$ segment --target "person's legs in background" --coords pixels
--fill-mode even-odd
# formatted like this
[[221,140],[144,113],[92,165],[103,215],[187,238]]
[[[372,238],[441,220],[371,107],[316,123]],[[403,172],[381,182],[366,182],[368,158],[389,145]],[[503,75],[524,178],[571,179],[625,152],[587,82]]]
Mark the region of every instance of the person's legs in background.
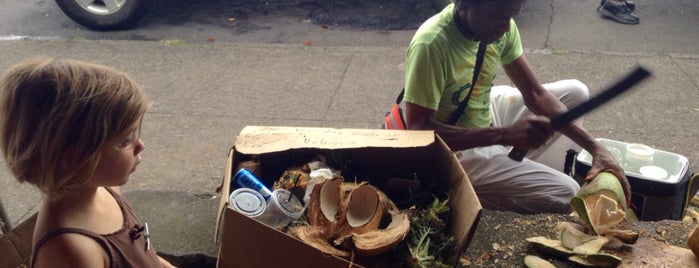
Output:
[[614,20],[620,23],[627,24],[638,24],[640,21],[639,17],[634,14],[635,7],[635,3],[623,0],[600,0],[600,6],[596,9],[603,17]]

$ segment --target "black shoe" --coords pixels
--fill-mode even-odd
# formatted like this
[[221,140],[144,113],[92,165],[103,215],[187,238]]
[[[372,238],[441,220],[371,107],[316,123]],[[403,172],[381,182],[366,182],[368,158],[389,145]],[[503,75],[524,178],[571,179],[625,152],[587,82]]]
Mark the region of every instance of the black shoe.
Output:
[[627,24],[639,24],[640,20],[636,15],[632,14],[632,11],[625,5],[619,5],[619,6],[611,4],[605,0],[605,3],[598,8],[597,11],[607,18],[612,19],[620,23]]
[[[635,6],[636,8],[635,2],[629,1],[625,1],[625,5],[628,7],[631,12],[635,11]],[[604,5],[604,3],[608,0],[601,0],[600,3],[600,7]]]

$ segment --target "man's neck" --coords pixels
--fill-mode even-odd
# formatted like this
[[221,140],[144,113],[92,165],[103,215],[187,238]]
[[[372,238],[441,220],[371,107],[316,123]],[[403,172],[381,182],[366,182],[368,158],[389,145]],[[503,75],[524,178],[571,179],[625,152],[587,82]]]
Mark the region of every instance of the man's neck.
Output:
[[480,41],[476,39],[474,34],[470,29],[468,25],[463,23],[462,22],[459,16],[459,12],[460,11],[455,8],[453,18],[455,24],[460,33],[466,38],[473,41]]

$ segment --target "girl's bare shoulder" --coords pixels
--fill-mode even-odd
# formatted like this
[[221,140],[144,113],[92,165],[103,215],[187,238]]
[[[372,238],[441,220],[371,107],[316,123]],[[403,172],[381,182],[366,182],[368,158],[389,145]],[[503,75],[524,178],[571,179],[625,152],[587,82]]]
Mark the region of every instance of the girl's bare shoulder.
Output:
[[109,258],[107,254],[102,248],[97,241],[84,235],[75,233],[63,233],[49,239],[40,247],[36,253],[35,263],[34,267],[109,267]]

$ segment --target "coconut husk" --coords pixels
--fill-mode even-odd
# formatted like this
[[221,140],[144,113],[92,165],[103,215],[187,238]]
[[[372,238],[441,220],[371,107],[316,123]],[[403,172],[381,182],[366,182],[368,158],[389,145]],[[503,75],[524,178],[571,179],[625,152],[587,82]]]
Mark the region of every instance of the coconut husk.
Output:
[[314,226],[326,226],[331,233],[336,229],[336,224],[342,213],[341,185],[343,180],[340,176],[332,179],[318,182],[313,188],[307,208],[309,225]]
[[359,255],[364,256],[372,256],[382,254],[388,251],[403,241],[410,230],[410,222],[407,213],[403,212],[394,211],[389,213],[391,214],[391,223],[384,229],[379,229],[361,234],[352,234],[352,239],[354,251]]
[[300,240],[313,247],[327,254],[343,257],[350,257],[350,252],[339,249],[335,247],[329,243],[330,238],[329,236],[330,234],[325,226],[313,226],[305,225],[307,226],[302,226],[292,227],[289,232]]
[[343,237],[352,234],[361,234],[378,229],[384,214],[384,205],[378,190],[367,183],[361,183],[349,193],[343,203],[344,217],[340,217],[338,221],[337,237]]

